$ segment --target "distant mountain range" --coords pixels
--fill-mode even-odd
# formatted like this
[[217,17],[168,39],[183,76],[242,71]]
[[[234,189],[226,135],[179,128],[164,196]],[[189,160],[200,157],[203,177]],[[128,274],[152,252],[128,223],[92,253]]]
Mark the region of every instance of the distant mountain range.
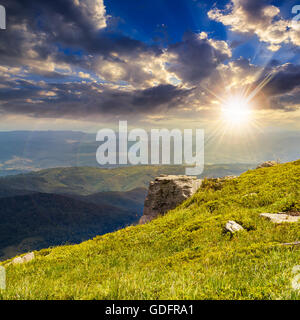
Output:
[[[96,151],[99,146],[99,142],[96,142],[96,134],[68,131],[16,131],[14,132],[0,132],[0,176],[23,173],[49,168],[62,167],[79,167],[84,166],[95,167],[99,167],[96,161]],[[219,137],[215,135],[211,135],[209,132],[205,133],[206,142],[205,147],[205,164],[240,163],[250,163],[254,165],[260,162],[279,159],[283,162],[292,161],[300,157],[299,151],[300,132],[283,132],[267,131],[265,132],[256,132],[254,139],[246,135],[234,137],[226,135]]]
[[[114,231],[137,222],[142,214],[144,201],[150,180],[161,174],[184,174],[184,166],[137,166],[108,169],[104,169],[89,167],[56,168],[24,174],[9,176],[0,178],[0,259],[8,258],[24,252],[67,243],[77,243],[91,238],[98,235]],[[213,176],[236,175],[249,169],[252,165],[211,165],[206,167],[203,176]]]
[[100,193],[88,196],[70,196],[54,194],[40,193],[29,193],[25,195],[20,195],[0,198],[0,213],[1,217],[0,230],[0,260],[30,250],[36,250],[46,247],[59,245],[65,243],[78,243],[101,234],[109,233],[134,223],[139,219],[142,214],[144,198],[146,193],[146,189],[137,189],[129,192],[119,193]]
[[[82,167],[60,168],[48,169],[30,173],[4,177],[0,177],[0,198],[1,196],[1,188],[5,189],[12,189],[19,193],[24,191],[63,194],[89,195],[100,192],[113,191],[129,191],[136,188],[148,188],[149,181],[160,174],[185,174],[185,168],[182,166],[132,166],[128,167],[122,167],[111,169],[106,169],[90,167]],[[252,164],[223,164],[218,165],[207,165],[201,177],[218,177],[228,175],[237,175],[254,167]]]
[[[38,249],[64,243],[77,243],[88,239],[100,234],[111,232],[130,224],[134,223],[140,215],[136,210],[126,210],[116,206],[103,203],[95,204],[60,195],[38,193],[34,194],[5,198],[0,199],[1,216],[0,233],[0,248],[4,251],[1,255],[7,255],[11,253],[14,247],[22,251],[22,242],[27,239],[34,239],[34,242],[30,249]],[[126,206],[125,200],[123,205]]]

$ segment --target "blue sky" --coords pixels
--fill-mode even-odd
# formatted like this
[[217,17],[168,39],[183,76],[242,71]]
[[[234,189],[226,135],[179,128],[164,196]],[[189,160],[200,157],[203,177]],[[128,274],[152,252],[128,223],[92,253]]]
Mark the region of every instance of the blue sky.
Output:
[[[125,1],[115,0],[111,0],[106,2],[107,13],[113,17],[116,21],[118,30],[128,36],[150,44],[156,43],[156,38],[165,39],[165,45],[181,41],[184,33],[189,32],[197,33],[203,31],[207,32],[213,39],[224,40],[230,40],[228,34],[228,28],[221,23],[209,19],[207,13],[216,6],[223,10],[230,1],[209,1],[187,0],[175,0],[171,1],[163,0],[131,0]],[[250,34],[245,40],[245,35],[236,34],[235,37],[244,40],[245,44],[240,46],[237,51],[236,55],[252,58],[259,45],[258,38]],[[297,4],[297,1],[269,1],[280,9],[281,15],[287,19],[291,19],[293,16],[290,9]]]
[[168,34],[168,40],[172,43],[180,41],[184,33],[188,31],[197,32],[205,30],[214,34],[220,39],[226,39],[226,30],[222,25],[208,19],[207,12],[212,6],[213,2],[194,1],[192,0],[184,1],[180,0],[170,1],[162,1],[158,0],[150,1],[137,1],[133,0],[125,1],[120,1],[114,0],[107,2],[107,13],[115,17],[120,17],[120,30],[130,36],[149,43],[153,43],[154,38],[165,32]]
[[7,30],[0,31],[0,112],[3,120],[0,130],[28,129],[36,126],[40,129],[70,129],[91,130],[106,124],[115,125],[120,118],[130,120],[142,127],[161,126],[193,126],[216,127],[216,119],[222,119],[223,111],[233,111],[232,101],[239,105],[235,110],[247,106],[261,127],[278,127],[299,129],[300,110],[300,67],[299,63],[300,23],[292,23],[292,8],[298,1],[240,0],[208,1],[188,0],[51,0],[38,1],[22,0],[1,0],[7,11]]

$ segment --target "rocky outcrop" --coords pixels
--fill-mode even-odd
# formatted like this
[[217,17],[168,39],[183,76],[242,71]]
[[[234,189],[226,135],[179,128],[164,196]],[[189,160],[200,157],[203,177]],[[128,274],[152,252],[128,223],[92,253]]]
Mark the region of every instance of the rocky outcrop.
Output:
[[287,223],[295,223],[299,221],[300,221],[300,216],[295,214],[289,213],[291,214],[279,213],[276,214],[272,213],[263,213],[259,215],[262,217],[268,218],[267,219],[276,224]]
[[272,167],[278,165],[278,162],[274,161],[267,161],[263,163],[259,165],[258,165],[256,169],[264,168],[268,167]]
[[32,260],[35,258],[34,252],[30,252],[32,253],[29,253],[21,257],[17,257],[12,260],[12,264],[20,264],[31,261]]
[[161,175],[154,180],[150,182],[148,193],[147,197],[145,201],[143,215],[140,220],[138,224],[144,224],[152,220],[158,216],[164,214],[170,210],[175,208],[195,193],[201,185],[202,181],[193,176],[175,175]]

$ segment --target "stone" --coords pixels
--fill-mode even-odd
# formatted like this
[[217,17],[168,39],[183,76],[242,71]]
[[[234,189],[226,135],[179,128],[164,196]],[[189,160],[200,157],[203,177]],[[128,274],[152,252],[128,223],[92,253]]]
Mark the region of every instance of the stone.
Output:
[[248,193],[250,194],[243,195],[242,198],[249,197],[255,197],[259,195],[256,193]]
[[263,163],[259,165],[258,165],[256,169],[264,168],[268,167],[272,167],[278,165],[278,162],[274,161],[267,161]]
[[231,233],[239,232],[240,231],[244,230],[244,228],[240,225],[234,221],[228,221],[225,226],[225,230]]
[[175,208],[186,200],[194,194],[198,190],[201,185],[202,181],[193,176],[177,175],[161,175],[158,177],[154,179],[156,180],[150,182],[147,197],[144,204],[144,208],[143,215],[140,220],[138,224],[144,224],[152,220],[160,215],[163,215],[169,211]]
[[14,258],[12,261],[13,264],[20,264],[28,262],[34,259],[35,257],[34,253],[32,252],[30,253],[29,253],[21,257]]
[[300,216],[296,216],[289,214],[279,213],[273,214],[275,213],[263,213],[259,215],[262,217],[268,218],[267,219],[276,224],[285,223],[295,223],[299,221],[300,220]]
[[229,175],[230,176],[226,176],[222,178],[219,178],[224,181],[225,179],[225,181],[228,180],[232,180],[237,178],[237,176]]

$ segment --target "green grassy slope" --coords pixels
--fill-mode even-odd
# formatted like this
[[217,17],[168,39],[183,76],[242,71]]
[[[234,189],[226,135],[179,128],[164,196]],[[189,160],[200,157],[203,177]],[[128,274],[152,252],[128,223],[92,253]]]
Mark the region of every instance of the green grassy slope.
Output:
[[[137,188],[148,188],[149,181],[160,174],[184,174],[184,167],[180,166],[131,166],[112,169],[107,169],[88,167],[81,167],[61,168],[49,169],[22,175],[4,177],[0,178],[0,198],[1,196],[1,188],[5,188],[23,190],[27,190],[45,193],[55,193],[88,195],[99,192],[112,191],[128,191]],[[234,174],[238,174],[252,167],[254,165],[238,164],[230,165],[208,165],[205,169],[204,176],[221,176]]]
[[[300,264],[300,247],[282,246],[281,243],[299,241],[300,235],[300,223],[276,225],[258,216],[263,212],[300,211],[300,161],[246,172],[236,179],[227,181],[221,186],[213,182],[206,181],[196,195],[174,210],[146,225],[127,228],[111,234],[104,235],[78,245],[59,247],[36,252],[36,259],[26,264],[7,266],[7,289],[0,293],[2,299],[300,299],[300,292],[293,290],[291,284],[293,267]],[[246,230],[232,236],[224,232],[224,225],[229,220],[234,220],[243,225]]]

